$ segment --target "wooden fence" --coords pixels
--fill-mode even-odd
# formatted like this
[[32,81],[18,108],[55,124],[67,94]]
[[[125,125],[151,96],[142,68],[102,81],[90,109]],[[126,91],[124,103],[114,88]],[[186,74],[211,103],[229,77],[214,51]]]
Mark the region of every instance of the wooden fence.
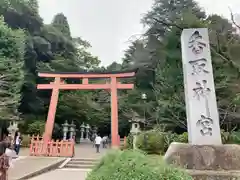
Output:
[[60,140],[54,141],[53,140],[51,141],[45,142],[42,137],[38,136],[32,136],[31,140],[30,149],[30,156],[41,156],[60,157],[73,157],[74,155],[74,140],[64,140],[58,141]]

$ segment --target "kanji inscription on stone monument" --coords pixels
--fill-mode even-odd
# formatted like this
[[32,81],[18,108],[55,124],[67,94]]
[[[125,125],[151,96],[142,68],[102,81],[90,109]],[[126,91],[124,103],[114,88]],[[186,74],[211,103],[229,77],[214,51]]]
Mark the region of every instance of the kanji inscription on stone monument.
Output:
[[182,58],[184,77],[184,81],[185,97],[187,120],[188,125],[189,141],[191,144],[198,145],[217,145],[222,144],[221,140],[219,120],[219,116],[217,107],[213,75],[209,41],[208,33],[208,29],[204,28],[198,29],[184,29],[182,33],[181,39],[182,51]]

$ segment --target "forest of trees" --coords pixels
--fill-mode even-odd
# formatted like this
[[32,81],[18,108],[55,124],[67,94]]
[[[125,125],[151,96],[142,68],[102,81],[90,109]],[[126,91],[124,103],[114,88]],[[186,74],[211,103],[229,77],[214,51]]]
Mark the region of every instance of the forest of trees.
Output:
[[[209,28],[210,41],[218,105],[222,128],[229,129],[237,127],[240,116],[240,51],[240,36],[236,32],[237,26],[231,21],[215,14],[209,15],[193,0],[155,0],[150,11],[145,14],[140,23],[149,29],[132,43],[126,51],[121,63],[114,62],[107,67],[100,67],[100,60],[89,52],[90,43],[78,37],[72,37],[67,17],[61,13],[55,15],[51,24],[44,24],[39,14],[37,0],[0,0],[0,92],[1,98],[0,111],[2,123],[12,119],[21,120],[21,128],[24,133],[28,133],[30,127],[43,125],[46,119],[51,91],[36,90],[36,84],[51,81],[47,79],[41,79],[36,75],[40,71],[76,72],[89,71],[120,71],[130,69],[138,69],[136,77],[125,81],[135,82],[135,89],[128,91],[119,91],[119,126],[121,135],[127,135],[129,128],[129,122],[134,112],[147,118],[147,128],[159,125],[176,132],[186,131],[186,122],[181,55],[180,36],[183,28],[194,28],[205,27]],[[100,91],[61,91],[56,116],[56,129],[58,129],[65,120],[74,120],[78,125],[84,122],[99,127],[100,131],[110,132],[110,115],[109,92]],[[142,93],[147,94],[147,100],[143,102],[141,98]],[[78,82],[72,78],[71,83]]]

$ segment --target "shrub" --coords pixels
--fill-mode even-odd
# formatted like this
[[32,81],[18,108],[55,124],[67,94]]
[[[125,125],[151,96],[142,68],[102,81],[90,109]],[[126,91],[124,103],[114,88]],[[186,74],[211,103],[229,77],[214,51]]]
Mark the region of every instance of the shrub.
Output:
[[121,151],[112,152],[106,155],[87,177],[86,180],[130,180],[134,179],[139,180],[162,180],[160,179],[169,180],[191,180],[192,178],[184,172],[171,166],[167,165],[160,160],[160,158],[148,158],[150,157],[138,151],[127,150]]
[[230,133],[229,133],[227,141],[224,143],[235,144],[240,144],[240,132],[238,131],[234,131]]
[[[149,154],[164,154],[167,150],[169,146],[172,142],[178,142],[187,143],[188,141],[188,133],[185,132],[185,133],[179,135],[175,133],[169,132],[163,132],[157,129],[149,131],[141,132],[137,139],[137,147],[142,150]],[[144,137],[145,135],[145,139],[144,141]]]
[[240,144],[240,132],[238,131],[227,132],[223,130],[221,130],[222,143],[225,144]]
[[44,131],[45,123],[46,122],[40,121],[36,121],[30,124],[28,124],[28,128],[27,132],[32,135],[42,135]]
[[224,130],[221,130],[221,135],[222,143],[225,144],[229,142],[230,134],[229,132],[225,132]]
[[149,154],[163,154],[164,152],[164,134],[161,132],[157,130],[152,130],[143,132],[139,135],[138,135],[136,144],[137,148],[138,148],[144,151]]
[[99,169],[103,166],[109,165],[110,164],[114,162],[121,154],[121,152],[119,151],[109,151],[111,152],[107,152],[109,153],[103,157],[100,161],[94,168],[92,171],[93,172],[99,171],[97,170]]
[[164,142],[163,147],[164,145],[164,152],[166,152],[169,146],[172,142],[179,142],[177,141],[178,139],[178,135],[174,133],[170,132],[163,132]]
[[133,135],[131,133],[127,136],[126,141],[126,149],[133,149]]
[[27,135],[22,135],[22,139],[23,137],[21,146],[24,147],[30,147],[31,139],[31,137]]

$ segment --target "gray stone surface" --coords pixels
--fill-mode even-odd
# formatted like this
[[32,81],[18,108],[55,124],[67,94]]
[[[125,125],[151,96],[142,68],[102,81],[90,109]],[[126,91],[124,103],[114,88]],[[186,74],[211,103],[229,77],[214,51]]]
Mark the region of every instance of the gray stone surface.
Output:
[[35,173],[39,173],[42,171],[46,170],[51,167],[56,165],[57,163],[57,166],[63,162],[65,158],[61,158],[43,157],[27,157],[17,160],[15,160],[13,168],[10,168],[8,172],[9,176],[9,180],[17,180],[32,174]]
[[197,145],[219,145],[222,143],[221,140],[219,122],[219,116],[217,108],[212,65],[210,51],[208,32],[207,28],[201,28],[199,29],[184,29],[182,33],[181,39],[182,49],[182,58],[184,78],[185,97],[187,117],[188,130],[189,138],[189,143]]
[[[66,173],[62,168],[60,171],[59,169],[46,173],[45,172],[49,170],[49,166],[51,170],[52,169],[55,169],[59,167],[65,159],[66,158],[52,157],[34,157],[28,156],[29,150],[28,148],[22,148],[20,152],[20,156],[18,159],[14,160],[14,167],[9,169],[9,180],[15,180],[23,178],[21,177],[25,177],[28,175],[35,175],[33,174],[39,175],[35,178],[40,178],[40,179],[45,177],[49,178],[54,177],[58,178],[58,180],[62,180],[60,178],[64,177],[64,179],[66,179],[73,176],[72,180],[76,177],[80,180],[77,175],[79,175],[79,177],[84,178],[87,173],[87,170],[85,171],[84,172],[78,169],[79,172],[75,172],[74,169],[67,169]],[[82,143],[80,144],[75,146],[75,158],[86,159],[100,159],[103,155],[107,153],[108,149],[104,149],[102,148],[100,149],[100,153],[96,153],[96,149],[89,143]],[[62,175],[64,171],[66,176]]]
[[240,176],[240,171],[208,171],[192,170],[188,170],[187,172],[192,176],[194,180],[239,180]]
[[169,147],[164,157],[165,161],[170,164],[184,168],[188,169],[197,170],[225,170],[223,171],[231,170],[240,171],[240,146],[238,145],[229,144],[223,145],[194,145],[179,143],[172,143]]
[[87,176],[88,172],[89,171],[74,170],[68,169],[70,170],[64,170],[59,169],[52,171],[41,175],[30,179],[31,180],[68,180],[66,179],[73,180],[85,180]]
[[81,143],[75,146],[75,156],[73,157],[78,158],[87,158],[98,159],[100,158],[107,153],[109,149],[108,148],[104,149],[101,146],[100,151],[100,153],[96,153],[96,150],[91,143]]

